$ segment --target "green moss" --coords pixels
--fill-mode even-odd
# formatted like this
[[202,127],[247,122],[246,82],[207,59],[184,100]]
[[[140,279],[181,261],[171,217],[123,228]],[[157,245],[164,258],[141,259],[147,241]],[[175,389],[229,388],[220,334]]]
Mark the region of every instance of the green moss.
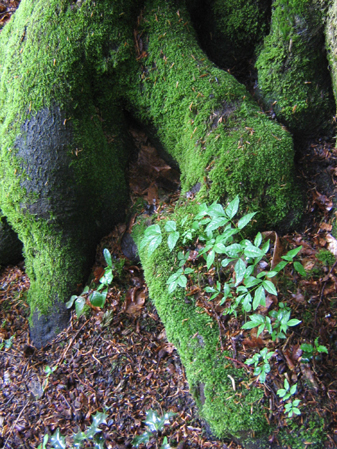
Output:
[[317,253],[316,258],[323,263],[323,265],[331,267],[336,261],[336,259],[335,257],[330,251],[322,249]]
[[300,193],[295,183],[292,140],[289,133],[262,113],[245,88],[230,75],[220,70],[206,58],[197,43],[187,11],[180,7],[178,16],[175,6],[168,2],[164,10],[159,0],[147,3],[140,31],[148,55],[140,60],[141,64],[137,78],[130,85],[129,93],[130,109],[139,110],[138,119],[155,126],[156,133],[165,149],[178,163],[181,172],[182,192],[186,192],[199,181],[203,184],[200,194],[208,196],[210,200],[224,200],[238,194],[241,198],[243,209],[260,210],[259,220],[260,224],[271,226],[281,222],[294,220],[302,208]]
[[258,71],[258,81],[260,92],[267,108],[272,108],[278,119],[289,127],[292,132],[299,134],[303,133],[313,135],[323,131],[331,131],[331,121],[334,109],[334,105],[331,88],[331,82],[324,53],[321,49],[324,45],[323,24],[321,5],[315,0],[278,0],[273,3],[272,24],[270,34],[265,38],[264,45],[256,64]]
[[282,429],[278,435],[278,439],[283,446],[281,447],[290,447],[293,449],[306,449],[310,445],[309,447],[315,449],[320,449],[324,446],[324,442],[327,438],[324,428],[324,420],[316,415],[306,419],[304,423],[300,425],[294,420],[289,420],[290,429]]
[[[213,432],[219,437],[234,437],[244,440],[254,435],[258,438],[268,432],[268,425],[263,414],[263,389],[256,387],[247,387],[248,378],[244,369],[236,370],[224,356],[230,354],[221,352],[219,345],[219,332],[217,326],[208,315],[194,305],[185,301],[185,292],[181,289],[177,290],[172,294],[168,294],[166,282],[171,273],[171,268],[174,267],[176,252],[170,253],[166,245],[161,245],[152,256],[148,257],[147,248],[139,252],[149,288],[149,293],[164,324],[168,338],[177,349],[185,369],[190,388],[199,408],[201,416],[210,424]],[[135,227],[134,238],[139,241],[144,223]],[[179,219],[182,213],[182,207],[176,209],[175,214],[170,215],[169,219]],[[183,209],[189,213],[195,208],[195,203],[187,204]],[[163,234],[163,241],[167,239],[162,220],[160,222]],[[230,375],[235,381],[236,390],[234,390]]]
[[55,301],[64,302],[83,279],[91,263],[97,239],[109,230],[114,222],[122,218],[127,195],[124,171],[128,155],[127,129],[120,111],[121,101],[118,83],[120,66],[133,57],[133,29],[134,13],[137,3],[130,0],[112,6],[110,1],[94,2],[89,0],[71,6],[68,1],[32,2],[23,0],[13,18],[3,30],[0,37],[0,139],[1,143],[0,164],[0,201],[4,213],[24,244],[27,271],[31,282],[29,300],[32,312],[36,306],[40,312],[46,313]]

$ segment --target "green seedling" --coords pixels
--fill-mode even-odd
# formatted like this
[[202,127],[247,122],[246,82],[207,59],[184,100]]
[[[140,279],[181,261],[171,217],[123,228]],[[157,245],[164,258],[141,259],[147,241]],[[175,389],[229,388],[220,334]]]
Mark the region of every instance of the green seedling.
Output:
[[301,411],[299,410],[298,406],[301,401],[297,399],[296,400],[288,402],[289,403],[285,404],[285,411],[288,415],[288,417],[292,417],[294,415],[301,415]]
[[277,395],[281,398],[282,401],[287,401],[290,397],[296,393],[297,389],[297,384],[292,385],[291,388],[287,379],[285,379],[284,382],[284,388],[277,391]]
[[274,354],[274,352],[268,352],[268,348],[264,348],[258,353],[254,354],[254,356],[246,361],[245,364],[250,365],[254,365],[255,369],[254,371],[254,375],[259,376],[259,380],[262,384],[266,381],[266,377],[268,373],[269,373],[271,368],[270,367],[269,360]]
[[[166,412],[163,416],[159,416],[157,412],[153,410],[146,411],[146,418],[144,423],[148,429],[141,435],[134,438],[132,442],[132,445],[137,448],[142,444],[147,444],[153,436],[157,436],[164,428],[166,424],[169,424],[170,420],[175,414],[171,412]],[[161,447],[161,449],[170,449],[170,445],[167,442],[167,438],[165,438]]]
[[319,342],[319,337],[317,337],[314,342],[315,346],[314,348],[313,345],[306,343],[302,344],[300,347],[303,352],[301,360],[301,362],[305,363],[309,363],[315,356],[316,361],[317,360],[319,359],[319,354],[324,353],[328,354],[328,349],[325,347],[327,346],[319,345],[318,340]]

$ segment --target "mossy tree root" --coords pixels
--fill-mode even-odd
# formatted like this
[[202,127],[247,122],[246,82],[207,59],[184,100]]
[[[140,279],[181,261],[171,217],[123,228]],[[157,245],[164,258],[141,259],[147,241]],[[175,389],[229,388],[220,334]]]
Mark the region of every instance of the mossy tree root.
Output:
[[135,111],[139,120],[155,128],[156,134],[167,153],[177,161],[181,171],[182,191],[186,192],[198,183],[202,183],[201,195],[206,195],[209,201],[222,200],[239,195],[244,209],[259,211],[258,220],[260,226],[279,226],[296,221],[302,208],[301,197],[294,172],[294,154],[292,138],[289,132],[263,114],[244,86],[228,73],[219,69],[209,61],[198,45],[189,15],[184,7],[177,8],[169,1],[163,5],[161,0],[147,2],[138,31],[144,51],[139,57],[140,67],[136,78],[129,84],[128,97],[131,111]]
[[267,108],[274,111],[278,120],[288,126],[291,131],[298,136],[313,136],[323,132],[331,134],[332,130],[332,119],[335,108],[331,85],[331,81],[324,46],[324,0],[318,0],[277,0],[273,3],[272,12],[272,22],[270,34],[265,38],[263,48],[259,55],[256,65],[258,72],[258,88]]

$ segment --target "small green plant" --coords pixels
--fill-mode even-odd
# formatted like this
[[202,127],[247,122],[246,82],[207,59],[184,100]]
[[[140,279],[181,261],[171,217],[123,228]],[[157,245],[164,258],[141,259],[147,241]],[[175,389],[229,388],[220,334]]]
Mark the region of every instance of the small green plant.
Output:
[[288,401],[284,406],[285,411],[288,415],[288,417],[292,417],[294,415],[299,415],[302,413],[301,412],[298,407],[300,400],[296,399],[297,400],[289,401],[289,400],[292,396],[296,394],[297,388],[297,384],[295,384],[290,387],[290,385],[287,379],[285,379],[284,382],[284,388],[277,391],[277,395],[281,398],[282,401]]
[[[198,276],[198,285],[201,286],[200,275],[209,276],[211,270],[217,269],[214,275],[215,281],[213,285],[205,287],[203,296],[209,300],[225,306],[224,315],[234,314],[236,318],[239,312],[243,312],[246,320],[246,314],[256,310],[261,306],[266,306],[266,294],[277,296],[278,292],[274,284],[271,280],[289,264],[301,275],[305,275],[306,271],[300,262],[294,260],[302,247],[295,248],[287,252],[277,266],[264,271],[260,271],[261,260],[264,266],[268,266],[268,260],[267,255],[270,249],[270,241],[263,241],[262,233],[258,233],[253,242],[245,238],[242,232],[255,216],[256,212],[245,215],[238,220],[234,220],[239,208],[239,198],[235,197],[225,209],[220,203],[214,203],[209,206],[204,203],[199,205],[199,211],[192,219],[185,217],[180,223],[180,227],[184,228],[184,232],[180,231],[177,222],[170,220],[165,223],[165,230],[168,235],[167,244],[171,253],[178,244],[179,249],[188,242],[190,252],[179,251],[177,259],[180,267],[167,279],[168,291],[171,295],[179,287],[186,289],[188,282],[188,275],[197,272]],[[248,316],[248,320],[241,328],[246,329],[257,328],[257,337],[265,330],[271,334],[272,340],[286,338],[286,333],[289,328],[297,325],[302,321],[290,318],[291,312],[282,302],[277,309],[270,311],[268,316],[257,313]],[[154,224],[147,228],[140,243],[140,249],[147,249],[148,255],[152,254],[162,242],[163,238],[160,225]],[[254,375],[258,375],[261,382],[265,382],[266,375],[270,370],[269,359],[273,354],[264,349],[248,362],[255,365]],[[206,267],[203,261],[198,258],[203,258],[206,262]],[[191,222],[188,227],[187,220]]]
[[[132,444],[134,447],[138,448],[140,444],[144,444],[148,443],[153,436],[158,436],[160,432],[165,428],[165,424],[169,424],[170,420],[175,414],[171,412],[166,412],[163,416],[159,416],[157,412],[153,410],[146,411],[146,418],[144,422],[148,429],[141,435],[137,436],[133,439]],[[165,436],[161,449],[170,449],[170,445],[167,443],[167,439]]]
[[[254,356],[246,361],[245,364],[250,365],[254,364],[255,369],[254,371],[254,375],[259,376],[259,381],[263,384],[266,380],[266,376],[270,371],[270,367],[269,360],[274,354],[274,352],[268,352],[268,348],[264,348],[258,353],[254,354]],[[262,364],[259,363],[262,362]]]
[[9,349],[12,347],[15,336],[15,334],[13,335],[8,339],[7,339],[0,343],[0,350],[4,349],[2,348]]
[[109,285],[113,282],[113,272],[114,266],[112,262],[112,258],[109,250],[105,248],[103,252],[104,257],[108,267],[105,268],[103,276],[99,280],[100,284],[97,289],[91,292],[88,286],[86,286],[80,295],[72,295],[70,299],[66,304],[66,308],[71,308],[75,302],[76,314],[78,318],[88,310],[87,297],[92,306],[96,307],[103,308],[106,300]]
[[[104,413],[97,412],[93,417],[92,423],[88,429],[84,432],[80,431],[72,436],[72,446],[79,449],[83,447],[84,443],[87,441],[93,441],[95,449],[104,449],[105,440],[103,436],[99,434],[102,430],[97,427],[106,423],[106,419],[107,415]],[[66,437],[62,436],[58,428],[52,436],[44,435],[43,442],[39,445],[37,449],[46,449],[48,444],[50,444],[51,449],[67,449]]]
[[319,345],[318,340],[319,342],[319,337],[317,337],[314,342],[315,348],[313,345],[306,343],[302,344],[300,348],[303,352],[301,360],[301,362],[305,363],[309,363],[315,356],[316,361],[317,360],[319,359],[319,354],[324,353],[328,354],[328,349],[323,345]]
[[49,378],[52,373],[56,371],[58,367],[57,365],[52,368],[51,367],[47,365],[46,367],[45,365],[44,371],[46,374],[46,378],[43,383],[42,386],[42,390],[45,391],[48,385]]
[[301,415],[301,411],[299,410],[298,406],[301,401],[298,399],[296,399],[296,400],[288,402],[289,403],[285,404],[285,411],[288,415],[288,417],[292,417],[294,415]]
[[296,393],[297,389],[297,384],[294,384],[291,388],[287,379],[285,379],[284,382],[284,388],[277,391],[277,395],[281,398],[282,401],[287,401],[290,397]]
[[[257,337],[266,329],[271,335],[274,342],[277,339],[282,339],[286,338],[285,334],[289,328],[297,325],[301,323],[301,321],[296,319],[290,319],[291,311],[282,302],[278,304],[280,308],[278,311],[274,310],[269,313],[270,317],[267,317],[259,314],[255,314],[248,317],[252,320],[246,323],[241,327],[244,329],[250,329],[258,327]],[[274,321],[272,323],[271,317]]]

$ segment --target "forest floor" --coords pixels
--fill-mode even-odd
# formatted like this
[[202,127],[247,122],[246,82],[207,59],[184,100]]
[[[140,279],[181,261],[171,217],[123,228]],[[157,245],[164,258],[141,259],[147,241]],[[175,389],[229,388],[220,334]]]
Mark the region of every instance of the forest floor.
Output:
[[[113,256],[115,275],[103,309],[93,307],[87,299],[88,310],[78,320],[73,312],[69,328],[58,335],[55,341],[41,350],[31,347],[28,324],[29,309],[25,299],[29,283],[22,264],[0,270],[0,446],[6,448],[37,448],[45,434],[53,435],[58,428],[70,448],[72,434],[88,428],[97,412],[106,412],[106,423],[100,427],[107,448],[132,448],[132,439],[146,430],[144,423],[147,411],[154,410],[161,416],[168,412],[176,413],[162,432],[152,437],[146,448],[159,448],[166,437],[173,448],[241,448],[234,441],[220,442],[213,439],[200,420],[175,348],[166,340],[165,331],[148,294],[141,267],[123,255],[131,250],[127,237],[138,214],[149,213],[156,206],[157,212],[172,207],[179,196],[179,174],[160,159],[144,133],[131,130],[138,153],[129,170],[131,201],[134,207],[127,224],[120,224],[98,245],[96,261],[87,284],[96,289],[106,266],[102,249],[107,248]],[[287,339],[273,342],[264,335],[257,337],[254,331],[243,331],[235,318],[219,328],[223,348],[233,353],[233,364],[242,363],[265,345],[276,353],[270,360],[271,370],[265,384],[265,393],[270,405],[266,410],[267,419],[278,427],[289,426],[292,418],[305,423],[306,416],[286,417],[281,399],[275,394],[287,378],[290,384],[298,383],[296,398],[301,400],[301,406],[309,406],[328,423],[328,438],[321,447],[337,448],[337,327],[336,293],[337,275],[337,241],[331,234],[336,217],[331,215],[337,171],[337,149],[325,142],[311,143],[298,166],[307,185],[308,197],[306,224],[301,232],[278,237],[270,256],[302,245],[299,257],[307,273],[303,278],[290,267],[278,281],[279,300],[291,307],[292,317],[302,320],[301,325],[293,328]],[[318,353],[307,363],[303,363],[302,343],[314,343],[315,338],[329,353]],[[199,302],[199,307],[212,314],[209,302]],[[267,298],[266,313],[273,304],[273,299]],[[207,282],[215,284],[215,273],[211,273]],[[277,441],[277,431],[270,435],[271,443]],[[314,170],[319,175],[316,183]],[[220,321],[214,316],[215,323]]]

